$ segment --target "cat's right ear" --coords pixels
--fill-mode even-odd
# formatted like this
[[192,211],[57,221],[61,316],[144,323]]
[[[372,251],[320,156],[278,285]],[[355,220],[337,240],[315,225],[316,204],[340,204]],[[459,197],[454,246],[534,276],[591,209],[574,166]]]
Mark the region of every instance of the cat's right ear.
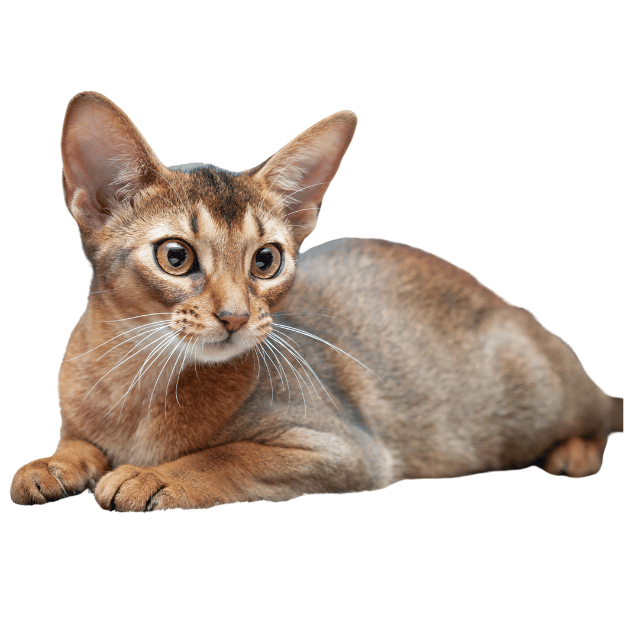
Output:
[[75,96],[69,103],[64,122],[61,146],[63,161],[63,182],[66,204],[81,228],[89,230],[102,228],[118,203],[127,200],[166,171],[138,130],[124,112],[106,97],[94,92],[84,92]]
[[301,134],[260,166],[254,174],[269,189],[283,197],[274,207],[269,207],[269,212],[281,204],[287,220],[294,229],[294,238],[300,244],[314,229],[324,195],[337,170],[354,134],[357,121],[356,115],[350,111],[342,111],[324,119]]

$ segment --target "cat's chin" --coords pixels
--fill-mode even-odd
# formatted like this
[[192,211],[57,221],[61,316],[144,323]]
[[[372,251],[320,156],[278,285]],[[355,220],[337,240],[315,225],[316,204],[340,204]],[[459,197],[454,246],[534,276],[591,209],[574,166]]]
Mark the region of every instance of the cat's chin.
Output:
[[252,337],[246,338],[237,338],[231,336],[226,339],[217,342],[205,341],[200,341],[191,351],[191,359],[196,361],[199,364],[218,364],[227,362],[243,355],[252,349],[256,342]]

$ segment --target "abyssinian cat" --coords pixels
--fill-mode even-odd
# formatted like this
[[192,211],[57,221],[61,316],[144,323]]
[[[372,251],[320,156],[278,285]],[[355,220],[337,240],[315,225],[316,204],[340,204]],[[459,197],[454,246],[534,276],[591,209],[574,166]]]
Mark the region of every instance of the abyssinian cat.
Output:
[[79,227],[85,252],[94,269],[87,309],[73,331],[60,372],[61,440],[53,456],[26,464],[14,477],[10,495],[17,504],[46,503],[91,488],[103,509],[132,511],[204,507],[226,502],[288,499],[304,494],[378,489],[405,478],[452,476],[538,465],[554,475],[586,476],[599,470],[608,433],[623,430],[623,400],[606,396],[588,377],[570,347],[542,327],[527,311],[510,306],[464,271],[420,250],[379,240],[346,239],[330,242],[299,255],[300,245],[315,226],[324,193],[335,174],[355,130],[356,116],[340,111],[311,127],[258,167],[237,174],[203,163],[164,168],[127,115],[104,96],[89,91],[76,96],[68,106],[62,134],[63,180],[66,203]]

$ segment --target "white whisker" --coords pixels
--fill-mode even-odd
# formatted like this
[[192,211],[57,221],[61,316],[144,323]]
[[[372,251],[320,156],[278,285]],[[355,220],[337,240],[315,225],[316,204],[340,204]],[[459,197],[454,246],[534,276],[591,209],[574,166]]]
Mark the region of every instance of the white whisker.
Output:
[[[133,379],[127,391],[111,408],[102,418],[106,417],[120,402],[123,402],[118,418],[118,422],[120,420],[126,398],[132,389],[137,384],[153,363],[158,357],[158,353],[154,358],[148,367],[145,369],[146,365],[150,359],[170,338],[168,335],[155,340],[151,345],[154,343],[158,343],[157,347],[154,347],[145,360],[143,364]],[[139,375],[143,370],[144,372],[140,377]],[[147,349],[148,345],[143,349]],[[136,379],[138,375],[140,379]]]
[[140,350],[134,354],[123,359],[98,380],[88,392],[83,400],[83,402],[92,391],[99,383],[101,381],[111,373],[125,362],[147,348],[154,343],[155,343],[162,339],[162,336]]
[[198,342],[201,337],[201,336],[202,335],[198,336],[193,345],[194,353],[193,352],[194,363],[195,373],[198,380],[199,382],[200,380],[197,369],[197,351],[196,346]]
[[[116,345],[96,359],[99,360],[109,353],[122,345],[139,337],[145,334],[158,332],[161,329],[166,327],[169,323],[169,321],[164,322],[155,322],[153,323],[158,324],[157,327],[153,327],[137,335],[135,335],[127,339]],[[140,327],[145,327],[144,325]]]
[[[310,389],[301,375],[293,366],[287,357],[277,348],[277,352],[289,366],[295,375],[297,381],[301,391],[304,405],[304,415],[306,418],[307,411],[307,407],[302,385],[300,384],[300,378],[304,384],[308,389],[310,394]],[[271,341],[271,338],[267,336],[266,340],[268,345]],[[313,402],[314,405],[314,399]]]
[[272,324],[276,327],[279,327],[283,329],[296,332],[314,339],[319,341],[327,345],[339,353],[344,355],[348,357],[369,371],[379,379],[382,380],[381,378],[365,365],[354,357],[340,348],[317,336],[313,334],[303,330],[280,324]]
[[[259,352],[263,359],[265,365],[268,372],[270,382],[271,390],[271,401],[270,405],[273,405],[274,395],[272,379],[271,373],[267,363],[265,355],[263,350],[261,353],[259,350]],[[255,346],[254,350],[255,352],[257,348]],[[262,345],[261,348],[262,350]]]
[[184,367],[184,364],[191,347],[191,343],[189,342],[188,342],[185,350],[183,359],[177,377],[176,385],[175,390],[175,394],[176,400],[179,406],[182,407],[179,401],[177,392],[180,375]]
[[[287,374],[279,360],[278,353],[275,347],[269,342],[263,343],[274,355],[276,359],[276,363],[284,374],[284,378],[286,382],[288,394],[288,402],[287,409],[285,413],[286,415],[290,407],[291,399],[290,387]],[[281,375],[281,380],[282,378],[282,372]]]
[[[178,356],[175,361],[167,383],[165,398],[165,418],[167,414],[167,396],[169,387],[171,383],[171,380],[176,369],[177,364],[184,352],[184,349],[180,349]],[[179,346],[177,346],[173,349],[175,349]]]
[[123,332],[100,344],[84,353],[74,357],[67,359],[63,360],[63,362],[68,362],[81,357],[109,343],[117,338],[124,335],[152,325],[159,324],[166,324],[170,321],[164,322],[162,321],[152,322],[153,323],[144,324],[135,328],[132,328]]
[[281,389],[284,390],[284,379],[281,370],[276,365],[272,358],[270,353],[267,352],[262,344],[259,344],[260,349],[264,351],[267,357],[280,377],[281,383]]
[[[284,346],[293,356],[299,363],[305,367],[304,371],[306,371],[306,367],[311,372],[339,413],[341,413],[341,411],[332,398],[316,373],[310,365],[301,354],[290,348],[288,344],[278,337],[273,337],[275,341]],[[311,379],[311,383],[319,399],[321,399],[314,384]],[[287,338],[283,333],[279,333]],[[276,330],[275,332],[280,332]]]
[[[320,381],[310,367],[307,362],[286,343],[276,336],[272,336],[273,341],[278,345],[280,345],[286,349],[295,359],[297,364],[301,365],[304,364],[309,368],[323,387]],[[305,367],[303,371],[314,390],[317,397],[321,400],[315,385],[313,381],[310,377]],[[317,409],[315,401],[309,386],[306,382],[300,372],[299,375],[306,386],[311,396],[312,401],[316,411]]]
[[111,323],[118,322],[135,319],[143,317],[159,315],[168,315],[172,314],[168,312],[163,312],[161,313],[152,313],[141,315],[126,318],[110,320],[103,320],[102,323]]
[[[155,391],[159,380],[167,365],[167,364],[175,352],[175,344],[173,349],[170,354],[165,361],[158,376],[157,376],[150,398],[148,405],[148,412],[147,417],[149,422],[150,414],[151,404],[153,397]],[[179,330],[169,341],[165,346],[165,350],[172,342],[177,340],[177,335],[183,331]]]

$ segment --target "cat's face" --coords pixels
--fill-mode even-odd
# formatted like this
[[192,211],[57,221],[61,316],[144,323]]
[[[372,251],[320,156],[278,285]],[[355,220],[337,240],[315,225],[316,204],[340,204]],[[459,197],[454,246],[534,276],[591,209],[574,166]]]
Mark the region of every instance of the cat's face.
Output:
[[294,278],[299,246],[314,227],[323,195],[349,143],[355,127],[354,114],[339,113],[309,129],[258,168],[237,174],[206,165],[183,166],[169,169],[163,167],[125,114],[102,96],[90,93],[76,96],[69,105],[63,132],[64,182],[67,204],[80,227],[84,248],[94,268],[94,306],[111,319],[136,319],[137,326],[151,322],[172,335],[172,340],[184,347],[193,346],[194,360],[206,363],[225,362],[256,347],[271,330],[271,310],[282,300]]
[[[289,223],[280,207],[281,198],[261,186],[249,174],[236,175],[208,168],[193,173],[169,172],[164,180],[138,193],[134,200],[117,205],[99,234],[93,260],[97,298],[120,318],[137,316],[137,323],[171,320],[168,327],[181,343],[194,343],[193,357],[200,362],[221,362],[246,352],[262,341],[271,328],[270,310],[284,297],[294,277],[298,246]],[[228,213],[222,208],[227,201]]]

